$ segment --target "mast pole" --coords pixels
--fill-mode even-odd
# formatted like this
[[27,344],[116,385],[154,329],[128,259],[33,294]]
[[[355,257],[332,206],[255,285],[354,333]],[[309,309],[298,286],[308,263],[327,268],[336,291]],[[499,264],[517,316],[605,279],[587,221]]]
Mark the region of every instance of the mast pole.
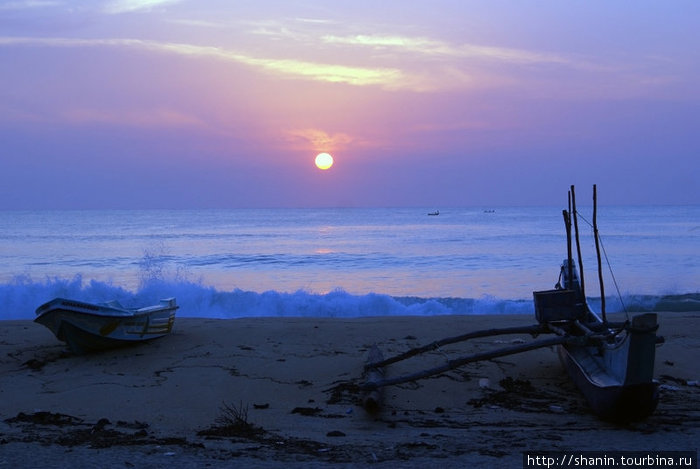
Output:
[[605,297],[602,266],[599,238],[597,223],[597,189],[595,183],[593,186],[593,226],[597,260],[601,299],[601,311],[603,322],[607,323],[605,307]]
[[567,271],[566,269],[567,277],[567,282],[565,282],[564,288],[571,289],[572,267],[572,249],[571,226],[571,220],[570,216],[571,210],[571,194],[569,191],[568,196],[568,210],[563,210],[563,216],[565,224],[566,233],[567,239]]
[[572,214],[574,224],[578,263],[579,265],[579,283],[582,299],[585,303],[585,284],[584,273],[581,250],[579,235],[575,197],[575,190],[574,185],[571,185],[571,192]]

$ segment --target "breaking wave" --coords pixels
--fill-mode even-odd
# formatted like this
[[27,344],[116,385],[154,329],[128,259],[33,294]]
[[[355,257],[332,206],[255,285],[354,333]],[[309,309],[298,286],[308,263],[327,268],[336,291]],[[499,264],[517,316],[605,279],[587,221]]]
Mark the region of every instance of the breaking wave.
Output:
[[[237,289],[225,291],[185,280],[144,279],[138,291],[131,291],[112,284],[94,280],[86,281],[80,275],[70,279],[50,278],[37,282],[26,276],[20,276],[0,286],[0,319],[33,319],[36,307],[56,297],[67,297],[95,303],[117,300],[127,307],[138,307],[156,304],[160,299],[175,297],[180,308],[177,314],[182,317],[225,318],[256,317],[348,317],[393,316],[534,314],[533,301],[518,299],[504,299],[486,296],[479,298],[443,298],[397,297],[376,293],[353,295],[339,289],[323,294],[299,291],[289,293],[277,291],[254,292]],[[648,295],[629,295],[623,298],[606,298],[608,312],[631,311],[700,311],[700,292],[691,294],[658,296]],[[594,298],[589,300],[593,308],[597,310],[600,300]]]

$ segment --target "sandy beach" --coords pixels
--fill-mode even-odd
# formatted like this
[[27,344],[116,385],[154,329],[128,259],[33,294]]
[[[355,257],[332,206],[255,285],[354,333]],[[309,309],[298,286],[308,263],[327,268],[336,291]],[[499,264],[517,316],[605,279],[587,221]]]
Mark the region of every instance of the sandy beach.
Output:
[[[377,344],[386,357],[439,339],[473,330],[535,323],[530,316],[462,316],[357,318],[250,318],[229,320],[178,318],[172,335],[143,345],[82,356],[73,355],[47,329],[30,321],[0,321],[0,467],[308,467],[522,467],[522,452],[532,450],[696,450],[700,439],[700,367],[700,312],[659,313],[660,333],[667,341],[657,349],[655,376],[661,384],[661,398],[656,412],[644,421],[620,426],[598,420],[565,374],[553,349],[547,348],[467,366],[436,377],[384,389],[382,410],[371,416],[359,405],[363,366],[371,345]],[[389,377],[442,364],[446,359],[525,340],[530,336],[502,336],[456,344],[386,368]]]

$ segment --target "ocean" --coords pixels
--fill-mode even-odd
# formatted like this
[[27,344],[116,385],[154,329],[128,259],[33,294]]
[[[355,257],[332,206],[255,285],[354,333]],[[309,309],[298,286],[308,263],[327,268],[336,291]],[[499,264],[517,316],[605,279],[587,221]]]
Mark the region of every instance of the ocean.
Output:
[[[144,306],[174,296],[180,306],[178,316],[223,318],[265,316],[304,316],[345,317],[397,315],[494,314],[512,313],[533,314],[532,291],[553,289],[567,251],[562,207],[497,207],[441,208],[438,216],[427,215],[435,209],[391,208],[178,210],[0,211],[0,319],[32,319],[37,306],[57,296],[99,302],[116,299],[126,306]],[[700,206],[598,206],[598,224],[604,251],[605,290],[607,311],[674,310],[700,310]],[[601,304],[590,206],[579,206],[579,221],[588,299],[594,309]]]

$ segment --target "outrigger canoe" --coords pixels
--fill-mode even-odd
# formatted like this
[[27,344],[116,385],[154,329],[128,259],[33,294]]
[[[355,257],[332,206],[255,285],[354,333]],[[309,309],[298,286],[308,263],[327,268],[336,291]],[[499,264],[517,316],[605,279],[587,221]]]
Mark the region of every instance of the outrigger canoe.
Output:
[[[601,300],[600,316],[592,311],[586,300],[578,226],[574,187],[569,191],[569,209],[563,211],[567,237],[568,257],[562,264],[558,283],[554,290],[533,293],[537,320],[556,333],[578,339],[563,343],[558,346],[558,354],[570,377],[585,397],[593,411],[603,419],[625,421],[644,418],[654,411],[658,402],[658,383],[653,379],[656,346],[664,341],[656,335],[658,328],[657,315],[653,313],[639,314],[623,323],[612,323],[607,320],[605,309],[605,297],[602,276],[598,229],[596,220],[597,202],[596,185],[593,189],[593,229],[597,253]],[[571,229],[572,221],[574,226],[580,273],[579,277],[573,257]]]
[[[539,348],[556,346],[561,360],[572,380],[587,400],[594,413],[605,420],[626,421],[643,419],[655,410],[658,400],[658,383],[653,379],[656,346],[664,341],[656,334],[658,327],[656,313],[647,313],[636,315],[624,322],[608,322],[605,311],[605,300],[596,216],[597,196],[594,184],[593,224],[598,263],[601,297],[601,316],[593,312],[586,301],[574,190],[573,185],[569,194],[569,209],[563,211],[567,235],[567,258],[561,266],[559,281],[553,290],[533,292],[536,325],[476,331],[439,340],[385,359],[376,345],[372,347],[365,368],[365,381],[361,388],[366,392],[362,405],[370,412],[378,412],[381,399],[380,388],[434,376],[470,363],[520,353]],[[530,334],[534,337],[552,333],[552,337],[451,359],[442,365],[402,376],[386,378],[384,372],[386,366],[435,349],[444,345],[485,337],[507,334]],[[577,274],[572,254],[572,221],[576,228],[576,243],[580,276]]]
[[[582,297],[578,283],[574,278],[573,282],[565,281],[565,288],[534,293],[537,319],[549,329],[562,336],[572,338],[556,347],[561,362],[572,380],[584,396],[593,412],[604,420],[625,421],[642,419],[654,411],[658,401],[658,384],[653,378],[656,345],[664,340],[656,335],[658,327],[656,313],[638,314],[625,323],[606,322],[591,311],[585,301],[578,302],[574,299]],[[545,305],[557,294],[566,298],[553,308]],[[568,269],[566,260],[562,266],[562,273]]]

